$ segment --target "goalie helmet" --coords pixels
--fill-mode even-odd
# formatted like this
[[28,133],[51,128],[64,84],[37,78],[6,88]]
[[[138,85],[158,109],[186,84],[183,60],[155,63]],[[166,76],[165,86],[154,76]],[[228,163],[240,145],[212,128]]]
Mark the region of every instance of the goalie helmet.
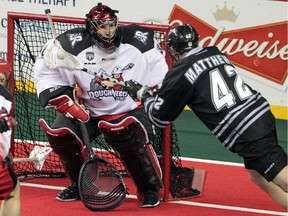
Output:
[[118,45],[119,47],[120,38],[119,36],[117,37],[118,33],[119,34],[118,27],[118,19],[116,15],[118,12],[117,10],[113,10],[109,7],[98,2],[97,6],[93,7],[86,16],[85,25],[86,23],[86,29],[89,31],[98,47],[104,50],[113,52]]
[[171,28],[171,29],[168,34],[168,39],[167,37],[166,43],[167,49],[169,53],[175,60],[177,56],[178,56],[185,52],[189,51],[194,48],[198,47],[199,34],[197,32],[195,28],[188,24],[184,24],[186,25],[182,25],[175,27]]

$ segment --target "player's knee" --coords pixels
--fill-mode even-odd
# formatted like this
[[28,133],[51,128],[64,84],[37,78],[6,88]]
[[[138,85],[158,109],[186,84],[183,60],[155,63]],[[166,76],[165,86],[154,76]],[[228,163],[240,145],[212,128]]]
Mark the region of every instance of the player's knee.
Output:
[[54,129],[50,128],[47,124],[42,118],[40,121],[41,128],[42,127],[46,134],[49,142],[55,153],[61,157],[61,159],[65,160],[78,159],[83,160],[84,150],[84,146],[81,140],[73,131],[68,128],[64,128]]
[[256,170],[248,169],[249,177],[251,180],[252,181],[256,184],[259,185],[259,184],[263,184],[263,180],[265,180],[264,177],[259,174]]
[[7,198],[6,200],[10,200],[13,199],[17,200],[15,199],[20,199],[20,182],[18,181],[15,187],[8,197]]
[[146,129],[144,127],[135,117],[130,116],[120,122],[116,124],[112,124],[108,122],[104,121],[100,121],[98,125],[98,126],[100,130],[103,134],[107,142],[115,149],[121,153],[121,151],[127,151],[131,152],[140,151],[143,149],[144,145],[148,143],[149,140]]
[[273,180],[273,184],[274,183],[280,187],[281,189],[287,193],[288,191],[288,184],[287,180],[288,172],[288,166],[284,167],[286,168],[283,168]]

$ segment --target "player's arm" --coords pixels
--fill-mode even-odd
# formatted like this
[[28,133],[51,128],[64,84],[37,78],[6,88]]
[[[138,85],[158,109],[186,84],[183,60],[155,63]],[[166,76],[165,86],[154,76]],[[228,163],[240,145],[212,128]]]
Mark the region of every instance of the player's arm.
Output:
[[90,116],[88,111],[83,106],[79,104],[77,99],[76,94],[77,93],[75,89],[69,86],[55,86],[55,87],[47,89],[43,91],[39,94],[39,98],[41,106],[47,108],[52,108],[68,117],[72,119],[75,118],[83,122],[87,122],[89,120]]
[[189,93],[193,88],[181,73],[180,71],[187,71],[182,69],[178,71],[178,67],[177,71],[173,70],[170,70],[164,80],[160,89],[156,89],[149,87],[140,85],[140,84],[134,81],[129,81],[125,82],[127,90],[131,97],[140,101],[141,101],[151,121],[158,127],[165,127],[177,118],[183,110],[187,104],[189,99]]

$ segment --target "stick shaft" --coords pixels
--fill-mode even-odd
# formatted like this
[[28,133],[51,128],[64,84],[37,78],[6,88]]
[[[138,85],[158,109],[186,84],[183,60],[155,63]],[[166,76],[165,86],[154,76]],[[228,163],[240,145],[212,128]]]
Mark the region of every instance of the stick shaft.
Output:
[[52,33],[53,39],[56,39],[57,36],[56,31],[52,18],[50,9],[46,9],[45,12],[47,15],[48,21],[50,25],[50,28]]
[[36,158],[13,158],[13,162],[30,162],[37,161],[40,159]]
[[90,156],[94,156],[95,155],[92,147],[90,141],[89,136],[86,125],[83,122],[79,121],[79,125],[83,140],[84,144],[85,144]]

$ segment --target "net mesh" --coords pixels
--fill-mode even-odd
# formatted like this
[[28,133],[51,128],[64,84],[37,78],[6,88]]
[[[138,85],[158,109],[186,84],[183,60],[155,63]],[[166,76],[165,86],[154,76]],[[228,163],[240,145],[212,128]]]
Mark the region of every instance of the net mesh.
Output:
[[[14,93],[14,113],[16,118],[19,123],[14,132],[14,144],[12,150],[12,154],[14,158],[27,158],[35,145],[44,146],[49,146],[46,136],[39,124],[39,119],[43,118],[50,126],[56,116],[56,112],[52,109],[45,109],[40,106],[33,80],[33,66],[36,58],[45,42],[52,37],[49,24],[44,18],[37,20],[37,16],[26,18],[13,18],[14,38],[13,45],[14,43],[13,56],[14,61],[13,63],[14,69],[13,73],[14,83],[13,87]],[[35,169],[32,162],[28,162],[14,163],[14,170],[18,176],[27,177],[64,177],[66,176],[58,156],[52,151],[48,156],[41,171]],[[98,155],[113,163],[120,172],[127,173],[122,163],[112,150],[100,135],[92,144],[93,147],[99,149]],[[180,153],[176,131],[175,127],[172,124],[172,129],[170,133],[171,145],[171,153],[172,167],[181,167]],[[79,27],[83,27],[84,20],[77,19],[74,24],[71,20],[67,21],[58,18],[54,23],[56,32],[60,34],[71,28]],[[163,157],[163,140],[164,130],[156,128],[156,138],[152,143],[155,151],[160,160],[160,165]],[[155,25],[142,24],[146,27],[154,30],[155,36],[163,49],[165,45],[165,35],[168,29],[159,28]],[[171,186],[173,187],[173,180]]]

